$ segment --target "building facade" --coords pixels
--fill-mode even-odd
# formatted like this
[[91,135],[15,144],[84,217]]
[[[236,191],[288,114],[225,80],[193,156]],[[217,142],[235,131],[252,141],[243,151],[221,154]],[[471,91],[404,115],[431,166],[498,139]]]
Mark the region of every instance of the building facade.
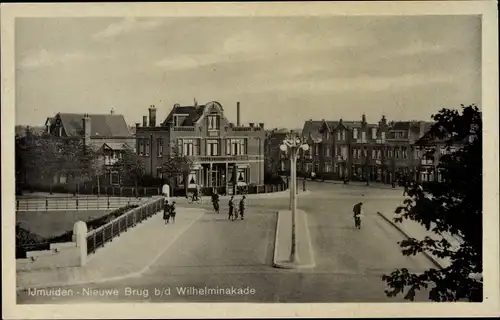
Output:
[[[52,117],[46,119],[45,126],[45,134],[49,135],[55,138],[70,138],[83,139],[86,145],[91,146],[96,150],[102,153],[101,161],[104,167],[103,173],[106,181],[111,184],[119,184],[119,175],[115,165],[125,150],[130,150],[134,151],[135,141],[133,134],[130,132],[123,115],[116,115],[113,110],[108,114],[81,114],[59,113]],[[59,176],[55,178],[55,183],[66,183],[66,176]]]
[[420,165],[422,154],[416,151],[414,144],[428,129],[431,123],[420,121],[406,121],[388,122],[384,115],[376,124],[366,122],[366,116],[362,115],[360,121],[345,121],[341,119],[337,121],[315,121],[311,119],[305,122],[302,132],[302,137],[310,146],[310,151],[301,152],[297,169],[307,176],[313,172],[326,178],[337,179],[349,178],[347,179],[376,181],[389,183],[402,178],[409,179],[418,179],[417,167]]
[[[194,166],[189,174],[187,182],[178,181],[182,184],[187,183],[190,189],[197,185],[207,187],[225,187],[228,191],[233,185],[242,186],[250,184],[260,185],[264,183],[264,146],[266,134],[263,123],[251,123],[247,126],[240,125],[240,105],[237,103],[237,120],[236,125],[228,120],[224,114],[224,109],[220,103],[213,101],[204,105],[182,106],[175,104],[166,119],[157,125],[156,120],[156,109],[153,105],[149,109],[149,123],[147,123],[147,117],[143,117],[143,124],[136,123],[136,146],[137,154],[143,158],[147,173],[162,179],[162,165],[168,158],[178,154],[189,157],[193,161]],[[236,174],[236,181],[230,178]]]

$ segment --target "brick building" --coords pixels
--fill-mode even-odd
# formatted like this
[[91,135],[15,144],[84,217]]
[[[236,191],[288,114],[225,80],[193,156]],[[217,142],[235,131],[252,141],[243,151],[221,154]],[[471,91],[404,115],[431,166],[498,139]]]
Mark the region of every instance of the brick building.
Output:
[[[53,117],[46,118],[45,127],[45,133],[55,138],[72,138],[83,139],[86,145],[92,146],[103,153],[102,163],[104,166],[104,174],[106,181],[112,184],[119,184],[119,175],[114,165],[119,159],[124,150],[134,150],[135,140],[133,134],[130,132],[123,115],[115,114],[112,109],[110,114],[82,114],[58,113]],[[60,176],[55,178],[55,183],[66,183],[66,177]]]
[[[137,154],[143,158],[147,172],[157,177],[162,178],[161,168],[164,161],[174,154],[174,149],[178,154],[188,156],[193,160],[194,166],[189,174],[187,182],[189,189],[197,185],[208,187],[225,187],[230,190],[234,183],[230,177],[236,172],[236,186],[243,186],[249,184],[259,185],[264,183],[264,150],[265,132],[263,123],[255,124],[250,122],[248,126],[240,126],[240,106],[238,101],[237,108],[237,118],[236,125],[232,123],[225,117],[222,105],[215,100],[204,105],[182,106],[175,104],[166,119],[160,123],[156,124],[156,109],[153,105],[149,109],[149,124],[148,117],[144,116],[142,124],[136,123],[136,144]],[[178,183],[183,184],[183,180]]]
[[299,158],[298,169],[308,175],[312,172],[327,178],[338,179],[345,177],[357,180],[368,179],[372,181],[379,181],[388,183],[402,176],[406,176],[417,180],[417,167],[420,162],[421,154],[415,151],[414,143],[428,130],[430,123],[421,121],[400,121],[388,123],[384,115],[377,124],[368,123],[364,114],[359,121],[328,121],[324,120],[318,121],[309,120],[305,122],[302,132],[302,136],[310,145],[310,151],[301,153]]

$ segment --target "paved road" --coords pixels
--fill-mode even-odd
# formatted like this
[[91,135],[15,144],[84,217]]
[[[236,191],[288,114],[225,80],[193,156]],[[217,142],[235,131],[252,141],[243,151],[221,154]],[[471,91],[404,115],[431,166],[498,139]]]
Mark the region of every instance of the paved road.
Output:
[[[245,221],[228,221],[225,214],[218,215],[207,210],[207,214],[190,228],[142,277],[116,282],[83,287],[79,286],[66,288],[73,290],[74,296],[58,299],[24,296],[19,297],[18,303],[119,302],[162,302],[166,301],[215,302],[219,301],[260,302],[402,302],[402,298],[394,299],[385,297],[381,276],[401,267],[406,267],[413,271],[423,271],[434,266],[424,257],[403,257],[396,242],[402,239],[402,235],[394,228],[369,209],[380,204],[391,208],[390,201],[396,206],[400,203],[401,194],[392,190],[383,190],[308,182],[308,187],[312,193],[299,199],[299,207],[309,213],[309,224],[316,262],[315,269],[299,271],[272,269],[277,210],[287,207],[288,199],[262,199],[249,201],[250,208]],[[235,295],[216,294],[204,295],[184,295],[177,291],[190,287],[231,288],[254,289],[249,294]],[[353,204],[359,199],[362,193],[368,206],[362,230],[354,230],[351,209]],[[104,296],[83,296],[85,289],[109,290]],[[417,295],[419,301],[427,301],[427,293],[423,292]],[[226,202],[222,201],[222,210],[226,209]],[[155,291],[163,291],[163,295],[155,295]]]

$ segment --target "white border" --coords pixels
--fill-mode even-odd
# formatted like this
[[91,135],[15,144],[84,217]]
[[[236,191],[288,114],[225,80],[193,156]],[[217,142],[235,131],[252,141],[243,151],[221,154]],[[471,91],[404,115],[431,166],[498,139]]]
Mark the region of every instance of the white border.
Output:
[[[2,122],[2,211],[3,317],[8,318],[110,318],[215,317],[219,318],[234,317],[285,317],[289,316],[320,317],[466,316],[500,315],[499,271],[498,150],[498,61],[497,6],[495,1],[393,2],[348,2],[236,3],[143,3],[7,4],[1,4]],[[484,244],[485,252],[484,275],[485,279],[484,294],[489,299],[477,304],[462,303],[446,304],[424,303],[388,303],[266,304],[245,304],[231,303],[209,304],[187,303],[155,304],[41,305],[23,306],[15,304],[15,281],[14,246],[10,245],[14,238],[14,152],[14,140],[10,138],[14,136],[14,73],[14,17],[61,17],[186,16],[303,16],[354,15],[430,15],[438,15],[483,15],[483,41],[482,74],[483,92],[482,107],[484,118],[484,153],[483,157],[484,183]]]

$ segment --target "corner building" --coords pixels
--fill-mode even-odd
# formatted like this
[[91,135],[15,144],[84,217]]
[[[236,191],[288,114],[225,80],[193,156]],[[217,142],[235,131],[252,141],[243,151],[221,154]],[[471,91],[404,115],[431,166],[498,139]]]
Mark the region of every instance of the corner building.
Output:
[[[263,123],[250,123],[246,126],[240,125],[240,104],[237,102],[237,119],[236,124],[230,122],[224,114],[224,109],[220,103],[213,101],[204,105],[182,106],[175,104],[166,119],[157,126],[156,121],[156,109],[153,105],[149,109],[149,124],[147,117],[143,116],[143,124],[136,123],[136,146],[137,154],[143,158],[147,173],[162,179],[161,167],[163,162],[176,153],[182,155],[190,157],[194,164],[187,182],[189,189],[198,185],[205,187],[224,187],[230,191],[233,185],[244,186],[251,184],[260,185],[264,184],[264,152],[265,132]],[[235,170],[236,176],[235,182],[231,177]],[[183,184],[183,180],[178,183]]]

